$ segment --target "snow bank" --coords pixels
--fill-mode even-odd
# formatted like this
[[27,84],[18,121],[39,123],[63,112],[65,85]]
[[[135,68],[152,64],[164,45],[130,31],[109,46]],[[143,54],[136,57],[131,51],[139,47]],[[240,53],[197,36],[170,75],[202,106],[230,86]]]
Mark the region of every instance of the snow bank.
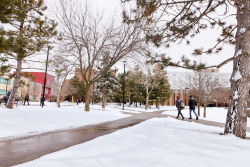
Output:
[[[107,107],[105,111],[102,111],[101,106],[95,105],[90,105],[91,112],[84,111],[84,105],[81,103],[79,106],[73,105],[69,102],[63,102],[61,108],[58,108],[56,103],[46,103],[43,109],[39,105],[39,103],[29,103],[32,105],[28,106],[19,105],[17,108],[12,109],[8,109],[2,104],[0,108],[0,139],[8,137],[12,138],[14,136],[25,136],[45,132],[65,129],[69,129],[86,125],[100,123],[120,119],[131,115],[122,114],[120,109],[118,109]],[[36,105],[38,106],[31,106]]]
[[117,131],[111,134],[100,137],[82,144],[71,147],[42,157],[33,161],[19,165],[17,167],[50,167],[54,166],[61,167],[86,167],[98,167],[102,166],[113,167],[147,167],[151,166],[158,167],[202,167],[206,167],[217,166],[224,167],[245,166],[249,166],[249,162],[250,144],[249,140],[239,139],[232,135],[219,135],[220,132],[224,132],[222,128],[215,127],[181,121],[170,118],[155,118],[139,124],[122,130]]
[[[206,110],[206,118],[203,117],[203,113],[204,109],[202,106],[201,111],[199,118],[200,119],[202,119],[211,121],[224,123],[226,122],[226,118],[228,109],[227,108],[219,107],[207,107]],[[187,120],[189,117],[189,107],[186,106],[186,109],[181,111],[183,115]],[[161,114],[167,114],[177,116],[178,113],[177,110],[175,111],[166,111]],[[247,126],[250,127],[250,118],[247,118]],[[195,116],[193,112],[192,113],[192,118],[195,119]],[[198,115],[198,109],[196,106],[196,112]]]

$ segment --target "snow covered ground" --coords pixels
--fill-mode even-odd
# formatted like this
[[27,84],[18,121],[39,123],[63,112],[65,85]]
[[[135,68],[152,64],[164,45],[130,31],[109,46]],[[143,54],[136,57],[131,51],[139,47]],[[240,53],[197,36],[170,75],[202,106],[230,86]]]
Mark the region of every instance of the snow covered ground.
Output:
[[[126,111],[127,112],[135,110],[141,112],[152,112],[160,110],[176,110],[176,107],[174,106],[161,106],[160,109],[157,109],[155,105],[152,105],[151,108],[149,106],[148,110],[145,110],[145,106],[143,105],[140,106],[138,102],[137,108],[135,105],[130,105],[130,108],[127,103],[124,107]],[[123,106],[118,106],[115,104],[108,104],[108,106],[110,106],[122,109]]]
[[[169,118],[154,118],[134,126],[117,131],[111,134],[100,137],[82,144],[71,147],[42,157],[33,161],[18,165],[18,167],[56,167],[83,167],[101,167],[105,166],[110,167],[148,167],[152,166],[157,167],[208,167],[221,166],[219,167],[249,166],[250,162],[248,161],[250,150],[250,141],[241,139],[231,135],[219,135],[220,132],[224,132],[222,128],[215,127],[173,119],[168,117]],[[250,136],[248,132],[246,136]]]
[[[226,122],[227,108],[219,107],[207,107],[206,112],[206,118],[203,117],[203,112],[204,110],[202,106],[201,111],[199,118],[200,119],[202,119],[211,121],[224,123]],[[187,105],[184,110],[182,110],[183,117],[184,116],[187,120],[189,117],[189,108]],[[175,111],[167,111],[163,112],[163,114],[167,114],[177,116],[177,110]],[[247,118],[247,126],[250,127],[250,118]],[[193,112],[192,113],[192,118],[194,119],[196,118]],[[198,115],[198,110],[196,107],[196,112]],[[166,108],[167,110],[167,106],[163,108]]]
[[106,110],[104,111],[101,110],[101,106],[96,105],[90,106],[91,110],[90,112],[85,112],[83,103],[76,107],[76,104],[72,105],[71,103],[67,102],[62,103],[62,107],[58,108],[55,103],[46,103],[43,109],[39,105],[39,103],[33,102],[30,106],[26,106],[20,105],[16,108],[12,109],[7,109],[2,103],[0,106],[0,140],[7,137],[11,138],[14,136],[23,136],[62,129],[68,129],[72,128],[91,124],[95,124],[119,119],[130,116],[120,113],[121,109],[111,108],[108,105]]

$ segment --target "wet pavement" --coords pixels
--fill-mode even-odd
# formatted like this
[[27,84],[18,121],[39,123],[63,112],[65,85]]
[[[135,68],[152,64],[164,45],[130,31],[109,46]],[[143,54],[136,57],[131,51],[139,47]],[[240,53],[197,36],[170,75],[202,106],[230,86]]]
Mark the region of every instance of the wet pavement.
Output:
[[105,135],[127,127],[132,126],[149,119],[155,116],[153,114],[159,115],[164,111],[158,111],[154,113],[150,113],[132,114],[135,116],[128,117],[121,119],[109,122],[92,125],[82,126],[84,127],[74,129],[43,133],[43,134],[31,136],[17,138],[0,141],[0,167],[6,167],[11,166],[23,163],[36,159],[44,155],[67,148],[74,145],[80,144],[93,139],[97,137]]
[[[49,132],[37,135],[30,136],[4,140],[0,141],[0,167],[7,167],[27,162],[38,158],[44,155],[51,153],[79,144],[86,142],[103,135],[109,134],[118,130],[132,126],[140,123],[147,120],[155,117],[159,118],[170,117],[175,118],[175,116],[164,114],[160,114],[167,110],[158,110],[160,111],[150,112],[134,113],[124,112],[124,114],[130,114],[134,116],[132,116],[109,122],[102,123],[93,125],[89,125],[74,129]],[[201,124],[219,127],[224,127],[224,123],[220,123],[211,121],[202,120],[186,119],[183,121],[201,123]],[[246,130],[250,133],[250,127]]]

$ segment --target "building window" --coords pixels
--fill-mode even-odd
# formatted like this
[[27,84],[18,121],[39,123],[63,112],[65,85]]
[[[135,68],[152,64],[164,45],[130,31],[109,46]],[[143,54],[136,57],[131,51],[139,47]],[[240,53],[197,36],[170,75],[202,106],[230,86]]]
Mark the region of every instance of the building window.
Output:
[[0,95],[6,95],[6,90],[2,89],[0,89]]
[[7,80],[8,80],[8,85],[12,84],[11,83],[11,80],[7,78],[6,80],[6,78],[2,77],[0,77],[0,83],[5,84],[7,84]]

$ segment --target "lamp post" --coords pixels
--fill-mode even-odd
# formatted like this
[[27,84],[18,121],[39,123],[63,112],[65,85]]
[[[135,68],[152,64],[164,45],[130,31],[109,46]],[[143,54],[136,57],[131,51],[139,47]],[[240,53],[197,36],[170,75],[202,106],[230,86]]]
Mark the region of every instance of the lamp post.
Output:
[[8,91],[7,93],[7,87],[9,79],[7,78],[5,78],[7,82],[6,85],[6,97],[7,95]]
[[126,61],[123,61],[124,65],[124,74],[123,87],[123,111],[124,109],[124,95],[125,81],[125,67]]
[[45,98],[44,100],[45,88],[46,83],[47,69],[48,63],[49,51],[49,47],[48,45],[47,57],[46,61],[46,65],[45,74],[44,83],[43,96],[42,107],[42,109],[44,104]]

